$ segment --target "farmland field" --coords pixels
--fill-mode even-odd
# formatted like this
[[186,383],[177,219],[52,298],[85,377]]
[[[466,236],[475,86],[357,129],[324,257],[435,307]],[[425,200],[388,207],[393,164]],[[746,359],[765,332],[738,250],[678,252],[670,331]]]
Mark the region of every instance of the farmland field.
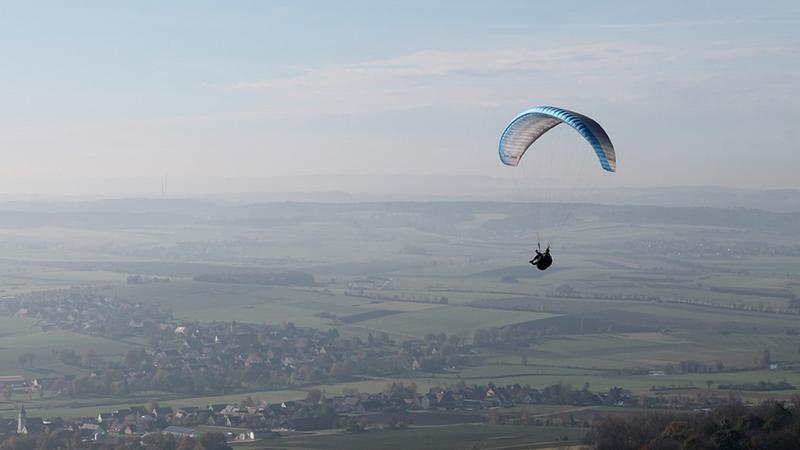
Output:
[[[335,329],[344,336],[365,340],[387,334],[381,351],[396,352],[404,341],[442,334],[470,344],[478,333],[512,329],[521,339],[474,347],[465,361],[438,371],[413,370],[386,376],[326,382],[267,391],[246,390],[199,397],[149,391],[138,396],[67,399],[46,391],[41,399],[18,392],[0,402],[0,415],[7,418],[21,401],[43,415],[95,414],[100,406],[141,404],[150,396],[172,405],[241,399],[247,393],[272,401],[301,397],[316,386],[332,394],[351,389],[376,393],[393,381],[415,382],[420,390],[459,383],[529,384],[538,388],[558,383],[601,390],[616,386],[647,394],[653,386],[682,386],[715,392],[717,384],[785,381],[800,386],[800,317],[795,300],[800,292],[800,222],[793,214],[775,214],[769,223],[760,224],[757,213],[742,210],[718,217],[714,211],[581,205],[554,239],[555,265],[545,273],[533,270],[527,263],[538,232],[529,228],[534,209],[518,204],[489,203],[397,204],[348,204],[338,205],[292,203],[225,207],[208,213],[109,215],[104,221],[77,213],[68,220],[44,214],[29,224],[0,228],[0,303],[31,293],[73,288],[87,289],[99,298],[115,298],[127,304],[160,305],[179,323],[231,322]],[[50,379],[90,373],[86,368],[65,364],[53,356],[53,350],[71,349],[80,355],[90,350],[105,361],[119,361],[129,349],[148,346],[145,339],[110,339],[12,314],[0,317],[0,375]],[[308,274],[314,282],[307,285],[260,283],[245,277],[286,271]],[[662,373],[689,360],[714,368],[714,373]],[[741,394],[750,400],[795,395],[797,390]],[[284,446],[323,445],[327,442],[299,439]],[[337,435],[330,445],[346,446],[353,436]],[[20,354],[34,353],[33,365],[21,362]],[[141,211],[159,206],[143,202]],[[764,366],[764,351],[769,352],[769,366]]]
[[[483,425],[462,425],[458,426],[419,428],[405,430],[376,432],[365,434],[338,433],[321,436],[299,436],[289,439],[282,439],[277,448],[295,448],[329,450],[361,448],[366,445],[375,450],[402,448],[407,449],[421,449],[434,448],[444,450],[457,450],[467,448],[502,448],[506,449],[519,448],[541,448],[581,444],[586,431],[578,428],[552,427],[518,427]],[[263,449],[271,448],[268,443],[264,443]]]
[[515,312],[454,306],[443,306],[434,308],[383,317],[358,323],[356,326],[376,331],[383,331],[393,335],[415,338],[422,338],[428,333],[438,333],[443,332],[448,335],[453,335],[468,339],[472,337],[476,329],[488,327],[501,327],[514,324],[544,319],[557,316],[552,314],[528,312]]

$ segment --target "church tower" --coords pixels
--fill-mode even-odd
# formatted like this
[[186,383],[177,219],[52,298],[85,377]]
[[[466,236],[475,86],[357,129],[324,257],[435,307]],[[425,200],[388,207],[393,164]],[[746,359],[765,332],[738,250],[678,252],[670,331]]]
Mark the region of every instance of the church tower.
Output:
[[19,411],[18,417],[17,430],[17,434],[27,434],[27,414],[23,404]]

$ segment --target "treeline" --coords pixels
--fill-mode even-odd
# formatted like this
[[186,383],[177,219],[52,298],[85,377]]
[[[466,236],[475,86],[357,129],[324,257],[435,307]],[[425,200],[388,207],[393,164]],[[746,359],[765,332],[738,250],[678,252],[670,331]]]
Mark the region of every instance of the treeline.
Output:
[[149,434],[141,438],[110,438],[99,441],[92,441],[86,434],[78,432],[64,432],[60,433],[39,433],[31,435],[9,436],[0,443],[0,450],[159,450],[233,450],[226,442],[225,434],[219,433],[207,433],[195,438],[185,436],[179,438],[171,434],[155,433]]
[[792,390],[796,387],[784,380],[776,383],[769,381],[761,381],[757,383],[740,383],[722,384],[718,385],[718,389],[738,390],[745,391],[769,391]]
[[126,284],[144,284],[157,283],[170,282],[172,279],[165,277],[148,276],[138,275],[132,275],[127,277]]
[[218,283],[274,285],[283,286],[301,286],[308,287],[316,285],[313,275],[305,272],[297,271],[288,271],[276,273],[230,273],[194,275],[193,281]]
[[595,422],[587,440],[598,450],[699,450],[703,449],[736,450],[796,450],[800,447],[800,406],[796,403],[789,407],[774,401],[767,401],[756,407],[749,407],[739,404],[730,404],[716,408],[706,415],[682,415],[659,413],[641,413],[628,418],[611,417]]
[[445,296],[407,296],[403,294],[396,294],[392,295],[384,294],[380,294],[373,292],[365,292],[364,289],[358,289],[356,290],[348,290],[344,292],[345,296],[379,300],[385,300],[410,303],[438,304],[445,305],[449,304],[449,299]]
[[[393,344],[387,333],[369,334],[366,341],[357,336],[350,338],[339,336],[337,329],[322,331],[295,327],[291,323],[281,326],[265,326],[235,325],[237,333],[232,333],[230,327],[219,323],[199,327],[200,336],[177,337],[170,331],[158,343],[163,349],[184,342],[177,350],[165,351],[154,349],[129,349],[120,361],[99,358],[91,348],[79,353],[70,349],[54,349],[50,352],[53,360],[92,371],[83,375],[70,375],[48,380],[46,388],[67,397],[79,397],[87,395],[106,395],[118,397],[144,391],[158,391],[197,395],[240,391],[244,389],[282,389],[287,387],[349,380],[354,376],[387,376],[416,371],[441,372],[454,365],[461,366],[471,361],[467,343],[457,336],[448,336],[443,333],[426,335],[425,340],[404,341],[398,349],[386,347]],[[198,349],[205,349],[204,358]],[[210,344],[218,338],[219,344]]]
[[708,289],[713,292],[741,295],[745,295],[757,297],[782,298],[792,300],[795,298],[791,290],[787,290],[760,288],[721,287],[712,286]]
[[664,366],[664,372],[668,374],[686,373],[690,373],[694,374],[699,373],[713,373],[722,372],[726,370],[724,363],[718,360],[711,364],[695,360],[683,360],[676,364],[669,363]]

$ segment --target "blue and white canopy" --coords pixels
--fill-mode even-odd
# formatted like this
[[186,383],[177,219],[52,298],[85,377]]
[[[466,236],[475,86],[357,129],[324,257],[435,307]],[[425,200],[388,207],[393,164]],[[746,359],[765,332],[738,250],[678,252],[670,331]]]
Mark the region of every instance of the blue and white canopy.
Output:
[[616,172],[616,158],[614,148],[607,134],[599,124],[591,118],[575,112],[551,106],[539,106],[527,110],[517,115],[508,125],[501,136],[499,146],[499,155],[502,162],[510,166],[517,166],[525,153],[540,136],[561,123],[567,123],[585,138],[595,151],[603,169],[610,172]]

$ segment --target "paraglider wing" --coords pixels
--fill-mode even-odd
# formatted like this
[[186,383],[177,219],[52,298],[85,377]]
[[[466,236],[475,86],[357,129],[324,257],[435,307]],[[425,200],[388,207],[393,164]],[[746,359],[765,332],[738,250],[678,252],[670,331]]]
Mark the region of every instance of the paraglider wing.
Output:
[[616,158],[613,146],[607,134],[599,124],[587,116],[560,108],[548,106],[539,106],[525,111],[516,116],[508,125],[502,134],[499,145],[499,153],[501,161],[505,164],[511,166],[517,166],[525,153],[538,138],[551,129],[561,123],[566,123],[576,130],[592,146],[596,153],[603,169],[610,172],[616,172]]

